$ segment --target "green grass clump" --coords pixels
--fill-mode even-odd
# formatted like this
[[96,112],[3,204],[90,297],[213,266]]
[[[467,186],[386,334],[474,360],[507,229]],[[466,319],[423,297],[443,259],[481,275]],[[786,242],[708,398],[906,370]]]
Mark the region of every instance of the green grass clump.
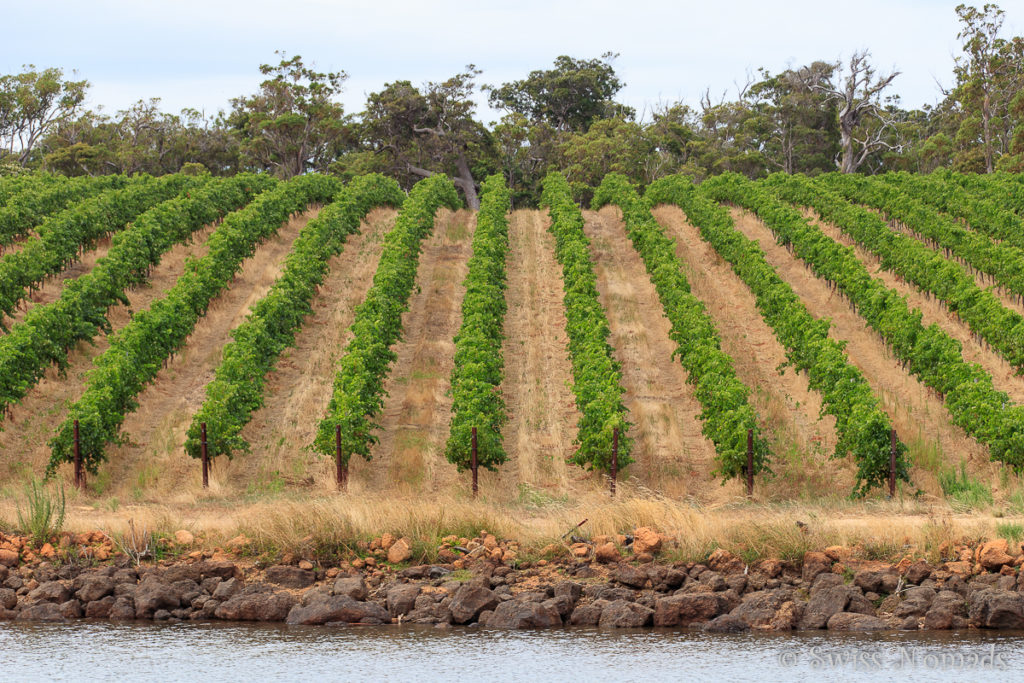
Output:
[[36,477],[32,479],[26,488],[26,510],[19,504],[17,510],[19,526],[21,530],[29,535],[33,544],[39,546],[48,541],[62,530],[65,517],[65,498],[63,486],[59,484],[55,493],[51,494]]
[[1017,543],[1024,539],[1024,525],[1013,523],[1001,523],[996,525],[997,534],[1001,537],[1012,543]]
[[938,478],[945,496],[952,501],[954,507],[969,509],[981,508],[994,502],[990,488],[982,482],[968,476],[966,469],[966,463],[961,462],[959,473],[954,469],[940,472]]

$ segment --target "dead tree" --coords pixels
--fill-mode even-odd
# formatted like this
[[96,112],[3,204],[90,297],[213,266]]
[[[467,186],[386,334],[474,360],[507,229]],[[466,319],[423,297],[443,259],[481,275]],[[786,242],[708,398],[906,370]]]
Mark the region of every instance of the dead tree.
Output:
[[[864,50],[853,53],[849,62],[849,70],[840,87],[829,83],[813,86],[827,95],[829,100],[837,100],[840,106],[838,117],[841,141],[841,152],[836,158],[837,168],[844,173],[853,173],[860,167],[872,152],[882,148],[892,149],[897,148],[885,141],[885,133],[894,123],[883,115],[879,94],[901,73],[895,70],[886,76],[876,76],[875,69],[868,63],[869,51]],[[858,138],[856,132],[862,123],[869,118],[875,118],[882,122],[880,126]]]

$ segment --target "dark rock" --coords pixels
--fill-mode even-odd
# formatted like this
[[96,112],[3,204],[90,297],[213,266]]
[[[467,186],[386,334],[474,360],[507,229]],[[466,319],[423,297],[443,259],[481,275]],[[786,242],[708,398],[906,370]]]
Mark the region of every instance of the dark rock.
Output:
[[428,595],[420,595],[417,600],[414,608],[402,622],[429,624],[446,623],[451,623],[452,618],[448,603],[443,602],[436,602]]
[[823,590],[828,588],[845,585],[842,576],[831,573],[824,573],[817,576],[812,585],[809,593],[813,597],[817,591]]
[[488,628],[514,629],[535,628],[547,628],[562,625],[561,617],[554,607],[544,603],[528,602],[523,603],[514,600],[510,600],[500,604],[488,618],[486,624]]
[[161,609],[156,611],[153,615],[153,621],[165,621],[171,618],[172,615],[170,611],[165,609]]
[[615,580],[624,585],[635,588],[643,588],[646,584],[648,580],[648,573],[646,569],[641,567],[637,567],[627,564],[620,564],[613,575]]
[[314,572],[287,565],[277,565],[268,568],[265,573],[265,577],[266,581],[288,588],[298,589],[305,588],[313,584],[316,578]]
[[930,607],[936,596],[936,592],[929,588],[916,587],[906,591],[903,595],[903,600],[893,611],[893,615],[898,618],[915,617],[922,617],[928,612]]
[[239,574],[239,570],[233,562],[227,561],[221,561],[205,560],[195,565],[203,579],[213,577],[224,579],[235,577]]
[[710,590],[714,592],[725,591],[728,587],[728,585],[723,577],[719,573],[712,571],[702,573],[699,582],[705,586]]
[[744,620],[731,614],[725,614],[719,616],[703,625],[702,630],[707,632],[720,633],[733,633],[745,631],[751,629],[748,623]]
[[1000,590],[1009,591],[1015,590],[1017,581],[1017,577],[1012,575],[1002,575],[996,582],[995,587]]
[[517,601],[522,602],[536,602],[538,603],[543,602],[549,598],[549,597],[546,591],[536,590],[538,591],[525,591],[514,596]]
[[[268,622],[285,621],[296,602],[296,598],[285,592],[258,592],[254,591],[237,594],[226,601],[217,605],[214,614],[218,619],[238,621],[259,621]],[[208,608],[209,603],[218,601],[211,600],[204,607],[205,612]]]
[[584,605],[577,606],[573,611],[569,620],[570,625],[583,626],[595,626],[599,623],[602,611],[609,602],[605,600],[595,600],[594,602]]
[[738,595],[742,595],[747,586],[748,580],[746,575],[731,575],[725,578],[729,590],[733,590]]
[[843,613],[834,614],[827,622],[827,626],[829,630],[840,631],[870,631],[885,630],[888,628],[882,620],[876,617],[862,614],[850,613]]
[[952,628],[954,617],[952,610],[944,605],[932,608],[925,614],[923,625],[926,630],[947,630]]
[[242,582],[233,577],[226,580],[223,580],[216,577],[212,577],[206,581],[213,580],[217,582],[215,587],[211,594],[213,598],[223,601],[228,599],[240,592],[243,588]]
[[109,611],[108,618],[112,620],[130,620],[135,619],[136,612],[133,599],[128,596],[124,595],[116,598]]
[[872,616],[876,614],[874,604],[863,595],[851,589],[850,596],[850,600],[845,611],[852,613],[857,613]]
[[92,576],[81,582],[81,587],[77,590],[76,595],[82,602],[87,603],[97,601],[107,596],[112,594],[115,588],[115,583],[111,577],[99,575],[101,576]]
[[123,595],[130,597],[134,597],[138,587],[136,584],[130,583],[124,583],[115,585],[114,596],[119,597]]
[[190,604],[193,599],[202,593],[200,586],[194,581],[190,579],[185,579],[174,582],[171,586],[172,590],[179,595],[179,604],[184,605]]
[[202,580],[200,584],[201,588],[205,594],[212,595],[223,580],[218,577],[207,577]]
[[338,578],[335,582],[332,590],[335,595],[344,595],[349,597],[354,600],[363,601],[367,599],[368,594],[368,590],[365,582],[361,576],[346,576]]
[[621,628],[636,628],[648,625],[651,621],[654,610],[640,604],[623,600],[617,600],[607,604],[602,611],[600,620],[598,625],[602,627]]
[[42,602],[23,608],[18,614],[17,621],[45,621],[50,622],[63,621],[66,619],[60,605],[52,602]]
[[923,560],[919,560],[908,567],[904,575],[907,582],[917,585],[931,576],[933,569],[928,563]]
[[553,607],[564,622],[572,613],[575,603],[569,596],[563,594],[547,600],[543,602],[545,606]]
[[800,625],[800,629],[824,629],[832,616],[845,610],[850,600],[851,592],[846,585],[835,585],[822,588],[816,586],[812,591],[810,599],[805,609]]
[[290,624],[315,625],[325,624],[331,622],[350,623],[388,623],[390,619],[388,612],[374,602],[365,602],[357,601],[343,595],[330,596],[306,606],[296,605],[288,612],[286,621]]
[[16,591],[20,589],[24,586],[24,580],[19,576],[15,574],[10,574],[4,582],[3,585],[8,588]]
[[60,581],[48,581],[41,584],[36,588],[28,593],[27,598],[30,602],[50,602],[59,604],[68,600],[71,595],[71,590]]
[[81,618],[83,615],[82,603],[76,599],[70,599],[60,605],[60,609],[63,616],[68,619],[74,619]]
[[863,570],[856,573],[854,577],[854,584],[866,592],[885,593],[891,593],[897,588],[899,581],[899,577],[895,570],[889,569],[874,571]]
[[125,584],[127,583],[134,584],[138,582],[139,578],[138,574],[135,569],[123,568],[116,571],[111,577],[115,584]]
[[109,618],[111,610],[115,602],[114,596],[108,595],[98,600],[87,603],[85,607],[85,617],[90,618]]
[[1024,596],[1017,592],[1012,592],[995,589],[986,589],[975,593],[971,596],[968,615],[971,622],[980,628],[997,629],[1024,629]]
[[408,583],[397,585],[388,590],[386,598],[387,608],[391,618],[396,618],[399,616],[404,616],[413,610],[415,602],[421,591],[421,586],[418,584]]
[[14,590],[7,588],[0,588],[0,608],[8,610],[12,610],[16,607],[18,602],[16,593]]
[[211,619],[215,618],[216,609],[221,605],[221,601],[216,599],[211,598],[203,603],[202,607],[192,614],[190,618],[194,620],[207,619]]
[[307,606],[319,601],[325,600],[332,595],[329,588],[325,586],[311,588],[304,593],[303,593],[299,600],[299,604],[303,606]]
[[140,619],[152,618],[155,612],[160,609],[172,609],[180,606],[181,593],[171,586],[152,575],[147,575],[139,584],[134,594],[135,610],[135,618]]
[[578,583],[570,581],[562,581],[554,586],[554,597],[559,597],[564,596],[568,598],[573,605],[580,599],[582,593],[582,585]]
[[669,596],[657,599],[654,610],[653,619],[654,626],[687,626],[693,623],[707,621],[716,617],[723,611],[722,601],[715,593],[694,593]]
[[607,587],[602,590],[598,591],[595,598],[609,601],[622,600],[631,601],[635,600],[637,595],[636,591],[621,587]]
[[173,584],[179,581],[189,580],[198,583],[202,578],[201,566],[198,564],[177,564],[167,568],[163,572],[161,578],[164,583]]
[[938,593],[932,603],[932,608],[948,609],[954,616],[967,616],[965,600],[959,594],[952,591],[943,590]]
[[792,589],[777,588],[748,594],[743,598],[743,602],[730,613],[743,620],[753,628],[770,628],[776,614],[784,603],[792,600]]
[[497,595],[491,590],[480,585],[464,584],[457,589],[452,597],[449,607],[451,613],[452,621],[457,624],[464,624],[472,622],[485,610],[492,610],[498,607],[499,600]]

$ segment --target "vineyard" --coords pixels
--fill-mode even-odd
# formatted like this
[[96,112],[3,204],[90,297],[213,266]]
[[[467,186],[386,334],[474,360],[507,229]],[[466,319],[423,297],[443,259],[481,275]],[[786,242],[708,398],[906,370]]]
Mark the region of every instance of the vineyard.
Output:
[[547,175],[539,209],[511,209],[513,194],[500,174],[481,183],[479,212],[464,209],[455,183],[441,174],[421,180],[406,194],[395,181],[373,173],[348,181],[315,173],[280,182],[265,175],[68,178],[40,174],[0,180],[0,487],[10,490],[37,475],[81,486],[84,496],[175,502],[204,497],[444,492],[499,501],[547,499],[623,484],[708,505],[754,497],[776,501],[821,497],[942,496],[950,473],[962,472],[1003,496],[1021,495],[1024,470],[1024,201],[1024,177],[1001,173],[979,176],[942,171],[931,175],[775,174],[757,182],[729,172],[696,185],[686,176],[667,176],[639,189],[614,172],[589,189],[565,173]]

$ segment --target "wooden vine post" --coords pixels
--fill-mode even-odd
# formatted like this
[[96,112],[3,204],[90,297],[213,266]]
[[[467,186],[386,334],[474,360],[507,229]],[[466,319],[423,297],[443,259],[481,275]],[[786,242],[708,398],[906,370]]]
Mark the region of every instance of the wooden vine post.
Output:
[[472,481],[472,494],[473,498],[476,498],[478,494],[478,451],[477,428],[474,426],[471,431],[471,459]]
[[611,459],[610,482],[610,493],[611,497],[614,497],[616,493],[616,483],[618,471],[619,430],[616,426],[613,430],[612,455]]

